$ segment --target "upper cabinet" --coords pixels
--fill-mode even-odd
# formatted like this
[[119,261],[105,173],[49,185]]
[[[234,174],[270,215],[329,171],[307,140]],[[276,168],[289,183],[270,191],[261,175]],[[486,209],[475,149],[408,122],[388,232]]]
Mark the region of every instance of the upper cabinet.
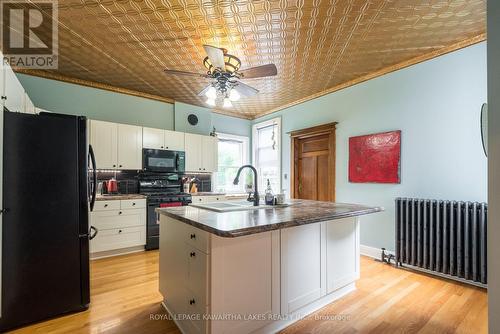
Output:
[[118,168],[131,169],[137,170],[142,169],[142,127],[122,124],[118,124]]
[[29,97],[28,94],[25,93],[24,100],[24,112],[27,113],[34,114],[36,113],[36,109],[33,103]]
[[13,71],[10,67],[11,66],[4,64],[4,94],[2,95],[4,102],[5,107],[12,112],[25,112],[25,93],[24,89]]
[[96,160],[96,165],[98,169],[110,169],[117,168],[118,154],[117,150],[118,136],[118,124],[109,122],[90,120],[90,143],[92,146]]
[[132,169],[137,170],[142,169],[142,127],[108,122],[91,120],[90,123],[90,144],[92,145],[96,159],[96,164],[98,169]]
[[191,172],[213,172],[217,171],[217,138],[213,137],[186,133],[185,138],[186,166],[186,171]]
[[180,151],[185,151],[185,142],[184,133],[180,132],[144,127],[143,130],[143,147],[153,149],[160,149]]

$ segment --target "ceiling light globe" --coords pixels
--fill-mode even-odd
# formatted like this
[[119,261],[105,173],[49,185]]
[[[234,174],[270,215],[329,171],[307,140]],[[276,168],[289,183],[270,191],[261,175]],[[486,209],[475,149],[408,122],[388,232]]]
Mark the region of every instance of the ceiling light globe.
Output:
[[213,100],[215,100],[217,96],[217,89],[216,91],[215,87],[211,86],[205,93],[208,99]]
[[225,97],[227,98],[224,98],[223,107],[224,108],[231,108],[233,106],[229,98]]
[[239,93],[236,89],[232,88],[229,94],[229,97],[230,101],[238,101],[240,98],[241,97]]
[[216,104],[215,99],[208,98],[206,101],[206,103],[210,106],[215,106]]

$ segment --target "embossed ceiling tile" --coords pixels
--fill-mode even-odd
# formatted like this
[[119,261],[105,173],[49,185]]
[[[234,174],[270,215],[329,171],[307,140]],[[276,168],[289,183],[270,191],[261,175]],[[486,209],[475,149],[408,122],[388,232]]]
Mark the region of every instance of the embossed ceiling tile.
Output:
[[205,55],[202,44],[210,44],[225,48],[242,60],[242,69],[272,62],[278,67],[278,77],[245,81],[261,91],[253,98],[243,98],[235,104],[232,110],[244,117],[255,116],[373,72],[484,33],[485,29],[485,0],[458,0],[426,2],[384,0],[368,2],[364,0],[339,0],[255,1],[153,0],[144,1],[128,0],[69,0],[60,2],[60,57],[58,74],[103,83],[171,98],[184,102],[205,106],[204,99],[195,95],[209,82],[200,78],[169,76],[162,73],[165,68],[205,73],[205,69],[201,62]]

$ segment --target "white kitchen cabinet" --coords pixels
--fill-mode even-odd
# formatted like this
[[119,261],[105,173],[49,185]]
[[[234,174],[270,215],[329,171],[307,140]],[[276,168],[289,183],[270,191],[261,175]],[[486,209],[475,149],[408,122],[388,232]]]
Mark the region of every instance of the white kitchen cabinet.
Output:
[[138,170],[142,169],[142,127],[122,124],[118,124],[118,140],[117,151],[118,149],[117,158],[118,158],[117,163],[119,169],[129,169]]
[[331,221],[326,223],[326,267],[327,293],[331,293],[355,281],[360,278],[359,261],[360,256],[359,243],[359,224],[356,220],[353,224],[353,218],[346,218],[339,220]]
[[25,105],[24,109],[25,111],[25,113],[34,114],[36,113],[35,110],[36,109],[32,101],[28,95],[28,94],[25,93],[24,101]]
[[90,120],[90,144],[92,145],[96,159],[96,164],[98,169],[128,169],[137,170],[142,169],[142,127],[101,121]]
[[25,101],[24,103],[25,95],[25,91],[14,72],[9,65],[4,64],[4,86],[5,84],[4,92],[5,106],[9,111],[14,112],[25,112]]
[[118,124],[114,123],[94,120],[90,120],[90,143],[94,151],[97,169],[112,169],[117,168],[118,152],[117,153],[118,137]]
[[210,203],[215,202],[226,201],[227,199],[225,195],[192,195],[192,202],[193,204],[198,203]]
[[282,282],[281,289],[281,304],[282,312],[287,313],[291,313],[310,303],[319,299],[324,295],[323,289],[324,283],[322,277],[322,251],[324,228],[325,226],[321,223],[293,227],[281,230],[281,250],[282,248],[281,277]]
[[144,148],[155,149],[164,149],[164,130],[160,129],[151,128],[143,127],[143,146]]
[[202,137],[201,135],[186,133],[185,136],[185,145],[186,165],[185,169],[189,172],[198,172],[202,171]]
[[195,172],[213,172],[217,171],[217,166],[218,162],[217,156],[218,152],[217,147],[218,142],[217,138],[209,136],[205,136],[194,134],[190,134],[186,133],[185,136],[186,166],[186,171]]
[[160,149],[180,151],[185,151],[185,134],[182,132],[165,130],[161,129],[143,127],[143,147],[153,149]]
[[216,137],[208,136],[202,136],[202,156],[201,160],[202,166],[203,171],[210,172],[217,172],[218,156],[218,140]]
[[120,200],[98,201],[90,215],[90,224],[98,229],[97,235],[90,243],[90,252],[93,258],[98,257],[100,252],[114,251],[118,252],[123,249],[129,249],[132,247],[143,247],[146,243],[146,199],[136,199],[132,200]]
[[185,151],[185,133],[181,132],[174,131],[164,130],[164,145],[165,149],[169,150],[180,151]]

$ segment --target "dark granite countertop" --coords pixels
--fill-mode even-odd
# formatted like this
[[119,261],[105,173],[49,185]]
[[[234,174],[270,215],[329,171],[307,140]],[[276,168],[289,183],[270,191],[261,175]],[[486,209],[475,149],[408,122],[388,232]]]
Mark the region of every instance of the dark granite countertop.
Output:
[[382,207],[371,207],[363,205],[305,200],[290,200],[290,206],[282,207],[240,211],[220,212],[189,206],[155,209],[159,213],[171,217],[221,237],[235,237],[259,233],[279,229],[313,223],[363,215],[383,211]]
[[114,194],[110,195],[97,195],[96,197],[96,201],[116,200],[125,200],[142,199],[146,199],[146,196],[139,194]]

